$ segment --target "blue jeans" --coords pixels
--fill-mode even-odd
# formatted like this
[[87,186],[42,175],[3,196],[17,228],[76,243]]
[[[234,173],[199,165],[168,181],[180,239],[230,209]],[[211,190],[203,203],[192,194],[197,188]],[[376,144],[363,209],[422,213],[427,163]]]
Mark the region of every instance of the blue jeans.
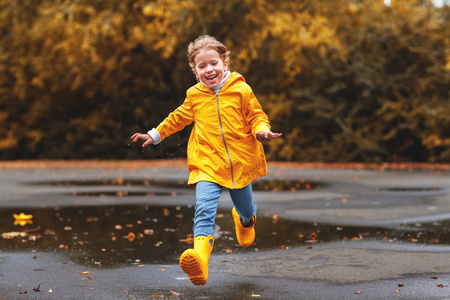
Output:
[[[222,187],[215,183],[205,181],[201,181],[196,184],[196,200],[194,224],[193,230],[195,237],[200,236],[208,236],[213,234],[218,203],[220,197],[222,192]],[[257,208],[252,193],[252,185],[251,184],[241,189],[227,189],[230,195],[235,208],[241,219],[242,224],[248,224],[256,213]]]

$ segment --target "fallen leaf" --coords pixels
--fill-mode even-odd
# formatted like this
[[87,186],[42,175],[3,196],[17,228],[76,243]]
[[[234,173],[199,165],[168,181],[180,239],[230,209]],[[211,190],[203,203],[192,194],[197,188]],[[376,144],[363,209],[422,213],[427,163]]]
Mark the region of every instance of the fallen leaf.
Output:
[[48,292],[51,293],[53,292],[51,288]]
[[26,220],[15,220],[13,224],[13,225],[17,225],[24,226],[27,224],[33,224],[33,221],[28,219],[24,219]]
[[396,293],[400,293],[400,289],[399,291],[397,288]]
[[273,215],[272,219],[273,217],[273,220],[278,221],[279,220],[279,216],[280,215],[277,214]]
[[154,294],[152,295],[151,296],[151,297],[156,298],[161,298],[165,297],[162,295]]
[[12,239],[16,237],[26,237],[28,234],[24,232],[4,232],[6,233],[2,233],[2,237],[5,239]]
[[404,285],[405,284],[401,283],[397,285],[400,287],[404,287]]
[[182,294],[174,291],[170,291],[170,294],[173,295],[177,295],[177,296]]
[[82,280],[93,280],[89,277],[85,277],[87,278],[79,278]]
[[357,290],[353,293],[356,294],[361,294],[363,292],[358,290]]
[[192,244],[194,241],[195,240],[191,237],[187,237],[184,241],[189,244]]
[[35,288],[33,288],[33,291],[38,292],[40,292],[40,284]]
[[25,292],[19,292],[19,294],[27,294],[27,291],[23,291]]
[[89,271],[85,271],[80,273],[83,275],[89,274]]
[[17,220],[29,220],[33,218],[33,215],[31,214],[27,215],[22,212],[18,215],[19,214],[13,214],[14,219]]
[[429,277],[432,279],[437,280],[439,278],[437,277]]
[[136,237],[136,235],[134,233],[130,232],[127,237],[130,242],[134,241]]
[[153,235],[154,234],[154,230],[152,229],[145,229],[144,232],[145,235]]
[[252,291],[251,297],[260,297],[262,296],[258,294],[254,294]]

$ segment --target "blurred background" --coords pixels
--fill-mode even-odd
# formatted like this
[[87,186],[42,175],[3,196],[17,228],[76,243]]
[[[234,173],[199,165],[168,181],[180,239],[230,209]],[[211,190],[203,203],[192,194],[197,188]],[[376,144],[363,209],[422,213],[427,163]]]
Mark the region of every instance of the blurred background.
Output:
[[140,145],[131,143],[129,137],[136,132],[145,132],[155,126],[184,101],[186,90],[197,82],[187,62],[187,45],[200,35],[209,34],[224,42],[231,52],[230,69],[243,74],[269,116],[274,132],[283,132],[283,138],[274,140],[265,146],[268,160],[307,162],[450,162],[450,8],[446,1],[397,0],[233,0],[221,1],[199,0],[156,0],[152,1],[116,0],[95,1],[0,0],[0,160],[38,159],[137,159],[185,157],[189,128],[170,137],[159,146],[152,146],[142,151]]

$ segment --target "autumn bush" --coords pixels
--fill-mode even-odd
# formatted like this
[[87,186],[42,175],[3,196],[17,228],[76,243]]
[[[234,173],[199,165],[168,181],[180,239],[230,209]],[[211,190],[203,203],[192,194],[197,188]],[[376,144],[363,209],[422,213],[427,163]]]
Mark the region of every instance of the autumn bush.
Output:
[[165,140],[161,146],[148,148],[143,155],[139,145],[130,145],[129,136],[136,131],[146,131],[157,124],[184,100],[186,89],[196,82],[187,62],[186,45],[201,34],[210,34],[223,41],[231,50],[230,68],[244,75],[270,117],[273,130],[285,133],[283,138],[267,144],[267,158],[274,160],[339,162],[348,161],[376,162],[399,161],[450,162],[450,156],[450,35],[450,7],[436,8],[428,1],[408,0],[392,1],[389,7],[383,1],[305,0],[247,0],[211,1],[207,0],[105,1],[50,1],[0,0],[0,159],[122,159],[185,156],[189,128]]

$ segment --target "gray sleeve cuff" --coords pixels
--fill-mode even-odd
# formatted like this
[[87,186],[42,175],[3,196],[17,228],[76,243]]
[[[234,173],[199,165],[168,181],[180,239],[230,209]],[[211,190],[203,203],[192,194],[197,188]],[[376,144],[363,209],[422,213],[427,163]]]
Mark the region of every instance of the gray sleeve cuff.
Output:
[[147,133],[153,140],[154,141],[153,144],[156,145],[160,143],[161,141],[161,137],[157,130],[154,128],[147,132]]

